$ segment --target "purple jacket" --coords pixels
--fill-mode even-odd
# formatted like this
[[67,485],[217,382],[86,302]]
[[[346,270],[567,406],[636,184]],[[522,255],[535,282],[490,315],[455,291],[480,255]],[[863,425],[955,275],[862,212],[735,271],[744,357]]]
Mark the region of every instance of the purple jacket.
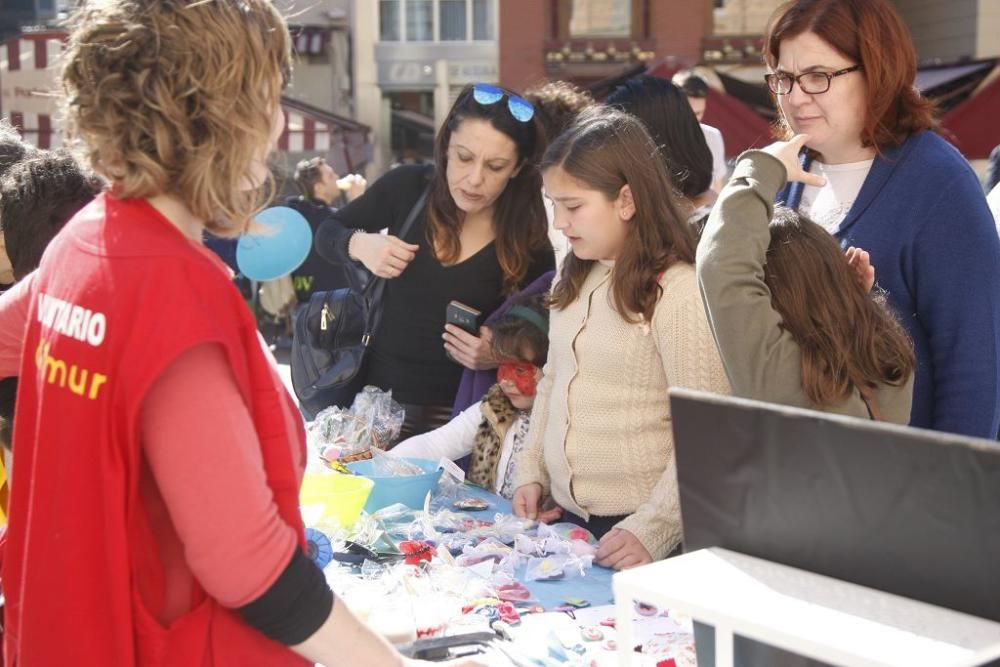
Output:
[[[453,416],[457,415],[467,408],[474,404],[479,403],[489,390],[496,382],[496,369],[476,371],[465,369],[455,399],[453,409]],[[556,271],[550,271],[543,274],[519,292],[510,297],[484,321],[484,325],[489,327],[493,324],[510,309],[515,301],[521,298],[538,294],[549,291]]]

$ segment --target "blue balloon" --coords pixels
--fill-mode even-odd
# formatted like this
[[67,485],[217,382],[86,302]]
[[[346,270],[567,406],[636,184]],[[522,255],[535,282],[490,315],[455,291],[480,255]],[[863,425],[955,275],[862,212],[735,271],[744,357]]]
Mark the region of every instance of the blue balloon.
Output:
[[240,272],[252,280],[262,281],[273,280],[289,274],[301,265],[308,255],[312,244],[312,231],[304,216],[292,208],[279,206],[266,209],[255,218],[258,228],[242,236],[238,242],[236,256]]

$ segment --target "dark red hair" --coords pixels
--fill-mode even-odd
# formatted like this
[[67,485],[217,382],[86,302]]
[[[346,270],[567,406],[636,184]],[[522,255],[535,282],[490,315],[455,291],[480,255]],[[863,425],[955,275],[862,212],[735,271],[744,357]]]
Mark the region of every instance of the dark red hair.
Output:
[[[778,8],[770,19],[765,39],[764,60],[771,69],[776,69],[779,59],[781,42],[811,31],[844,56],[861,65],[867,88],[867,111],[861,138],[863,145],[880,148],[898,146],[916,131],[936,128],[933,103],[922,97],[913,84],[916,73],[916,54],[909,32],[898,13],[888,0],[791,0]],[[781,120],[784,138],[790,138],[792,134],[783,116]]]

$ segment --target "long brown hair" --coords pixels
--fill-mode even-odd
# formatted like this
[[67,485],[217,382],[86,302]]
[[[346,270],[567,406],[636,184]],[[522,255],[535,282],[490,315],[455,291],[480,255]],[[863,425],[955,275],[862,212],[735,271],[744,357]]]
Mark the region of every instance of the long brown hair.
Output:
[[767,252],[764,279],[771,293],[772,306],[782,315],[781,327],[790,333],[801,349],[802,386],[809,400],[819,408],[843,402],[855,388],[864,393],[884,384],[900,386],[914,373],[916,363],[911,341],[890,310],[882,294],[870,295],[862,288],[834,238],[820,226],[787,208],[778,207],[770,224],[771,240]]
[[[624,185],[629,185],[635,205],[635,214],[630,221],[623,249],[616,258],[611,287],[614,306],[627,321],[636,321],[635,314],[650,322],[661,291],[657,277],[676,262],[694,263],[696,246],[692,231],[679,212],[672,195],[673,188],[657,147],[640,121],[625,112],[607,107],[585,110],[572,125],[550,145],[542,160],[541,171],[559,166],[570,176],[614,201]],[[565,259],[560,279],[552,292],[552,306],[563,310],[579,296],[582,285],[592,268],[593,260],[581,260],[571,253]]]
[[509,181],[495,203],[493,222],[497,255],[504,278],[504,291],[510,295],[521,287],[529,268],[532,255],[547,249],[551,252],[547,234],[547,220],[541,193],[541,178],[536,165],[543,143],[543,136],[536,119],[523,122],[513,117],[507,107],[507,97],[494,104],[481,105],[473,99],[473,86],[466,86],[453,105],[435,140],[435,173],[428,202],[426,231],[428,242],[443,263],[457,262],[461,252],[460,233],[463,216],[450,193],[446,176],[448,150],[452,134],[467,119],[485,120],[515,143],[519,170]]
[[[764,60],[771,69],[777,68],[781,42],[807,32],[814,33],[847,58],[861,65],[867,91],[866,118],[861,138],[862,144],[877,149],[901,145],[910,135],[921,130],[935,128],[934,105],[920,94],[913,84],[916,73],[917,58],[910,34],[897,11],[888,0],[791,0],[778,8],[770,19],[765,39]],[[794,134],[781,114],[779,105],[779,137],[789,140]]]

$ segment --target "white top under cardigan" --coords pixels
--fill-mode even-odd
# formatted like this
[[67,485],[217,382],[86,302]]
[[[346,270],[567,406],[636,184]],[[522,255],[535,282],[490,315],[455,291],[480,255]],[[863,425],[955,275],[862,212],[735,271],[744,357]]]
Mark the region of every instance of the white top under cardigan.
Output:
[[808,186],[804,188],[799,210],[808,217],[831,233],[835,233],[853,206],[872,167],[874,160],[867,160],[845,164],[828,165],[817,160],[812,163],[810,172],[827,178],[824,186]]

